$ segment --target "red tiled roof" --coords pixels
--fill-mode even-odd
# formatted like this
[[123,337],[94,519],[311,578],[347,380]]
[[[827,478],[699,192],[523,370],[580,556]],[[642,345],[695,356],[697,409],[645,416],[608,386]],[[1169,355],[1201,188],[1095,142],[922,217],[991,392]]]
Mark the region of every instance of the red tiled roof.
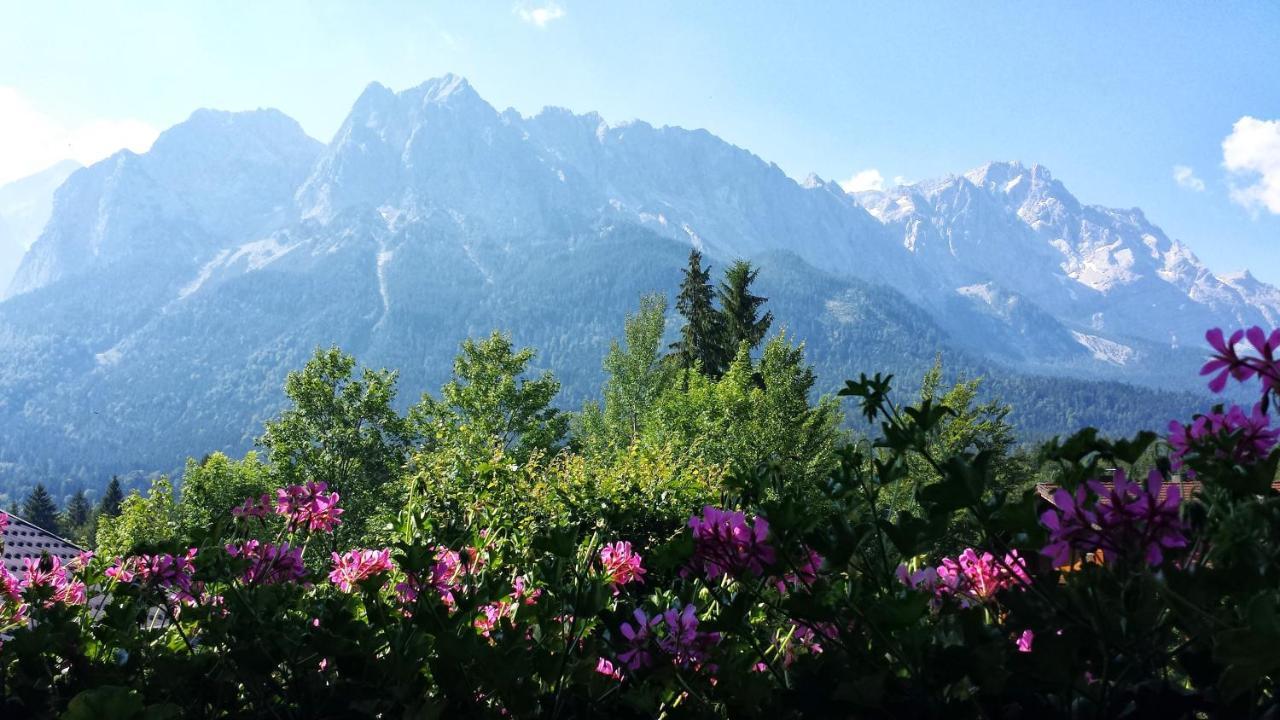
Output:
[[[1194,480],[1173,480],[1162,484],[1159,495],[1157,500],[1164,500],[1171,488],[1177,485],[1182,498],[1188,498],[1201,490],[1202,482]],[[1052,493],[1058,486],[1048,483],[1037,484],[1037,493],[1048,502],[1052,503]],[[1280,479],[1270,484],[1273,491],[1280,492]],[[1104,480],[1103,485],[1109,490],[1113,489],[1114,482]]]

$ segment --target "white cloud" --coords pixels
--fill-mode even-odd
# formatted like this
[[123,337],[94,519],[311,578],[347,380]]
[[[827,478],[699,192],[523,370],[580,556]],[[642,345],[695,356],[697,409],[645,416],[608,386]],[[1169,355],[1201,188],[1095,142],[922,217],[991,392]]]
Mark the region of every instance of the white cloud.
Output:
[[1280,120],[1262,120],[1245,115],[1234,124],[1232,133],[1223,140],[1223,166],[1234,176],[1230,195],[1235,202],[1255,212],[1261,207],[1273,214],[1280,214]]
[[884,179],[880,172],[875,168],[871,168],[857,172],[849,179],[838,183],[846,192],[856,192],[872,190],[879,191],[884,189]]
[[38,172],[62,160],[73,159],[86,165],[100,160],[125,147],[140,153],[148,149],[158,134],[157,130],[144,122],[128,119],[97,119],[72,127],[65,127],[32,106],[15,88],[0,86],[0,185]]
[[1195,175],[1194,171],[1191,167],[1183,165],[1175,165],[1173,168],[1173,178],[1179,186],[1197,192],[1201,192],[1205,190],[1205,183]]
[[539,28],[545,28],[549,23],[565,16],[565,11],[557,2],[550,2],[540,6],[529,3],[523,3],[516,6],[515,12],[520,19]]

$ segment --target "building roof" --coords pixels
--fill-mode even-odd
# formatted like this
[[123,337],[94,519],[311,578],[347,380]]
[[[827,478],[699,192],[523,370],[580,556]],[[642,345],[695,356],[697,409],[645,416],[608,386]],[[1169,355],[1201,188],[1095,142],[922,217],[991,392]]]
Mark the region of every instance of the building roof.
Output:
[[[1194,480],[1173,479],[1161,484],[1157,500],[1163,501],[1172,487],[1177,486],[1182,498],[1186,499],[1199,492],[1202,487],[1202,482]],[[1053,493],[1057,488],[1055,484],[1041,483],[1036,485],[1037,493],[1050,504],[1054,504]],[[1280,493],[1280,479],[1271,483],[1271,489]],[[1114,482],[1104,480],[1103,485],[1109,492],[1114,486]],[[1145,482],[1138,483],[1134,482],[1141,485],[1145,488]]]
[[5,568],[11,573],[20,573],[23,568],[23,559],[29,557],[40,557],[45,552],[66,562],[82,553],[84,549],[66,540],[15,515],[7,513],[9,520],[8,526],[3,530],[3,560]]

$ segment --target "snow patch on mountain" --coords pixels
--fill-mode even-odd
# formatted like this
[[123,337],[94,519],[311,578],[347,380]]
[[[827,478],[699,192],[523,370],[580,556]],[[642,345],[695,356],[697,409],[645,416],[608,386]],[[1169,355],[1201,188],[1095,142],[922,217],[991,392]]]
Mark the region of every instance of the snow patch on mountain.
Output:
[[1129,346],[1100,337],[1075,331],[1071,331],[1076,340],[1091,353],[1095,359],[1120,366],[1127,365],[1137,357],[1136,351]]
[[216,269],[226,264],[226,260],[232,251],[228,249],[220,252],[211,260],[203,265],[195,278],[189,283],[179,290],[179,299],[184,299],[198,291],[213,274]]

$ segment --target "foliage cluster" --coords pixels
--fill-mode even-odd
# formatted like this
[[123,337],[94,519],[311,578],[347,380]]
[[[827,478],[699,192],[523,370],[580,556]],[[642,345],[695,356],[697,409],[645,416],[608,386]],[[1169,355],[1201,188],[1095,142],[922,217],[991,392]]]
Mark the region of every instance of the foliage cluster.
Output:
[[5,716],[86,717],[1272,717],[1279,708],[1280,496],[1273,488],[1280,454],[1271,418],[1280,395],[1280,332],[1210,333],[1214,390],[1232,379],[1263,384],[1256,408],[1215,408],[1169,430],[1113,442],[1088,429],[1044,446],[1034,457],[1013,453],[1003,407],[975,403],[976,383],[943,389],[935,372],[917,402],[897,402],[888,376],[859,377],[840,392],[876,431],[870,441],[841,437],[836,400],[811,399],[812,377],[800,350],[776,335],[753,357],[749,339],[721,366],[660,356],[665,320],[661,300],[648,299],[610,354],[604,402],[573,421],[553,409],[554,376],[528,376],[531,355],[500,334],[464,345],[451,382],[402,416],[393,410],[395,375],[361,370],[338,351],[321,351],[287,386],[294,406],[267,426],[263,458],[212,456],[190,465],[179,495],[164,483],[122,502],[120,516],[101,525],[97,554],[64,566],[47,556],[0,584],[0,670]]

